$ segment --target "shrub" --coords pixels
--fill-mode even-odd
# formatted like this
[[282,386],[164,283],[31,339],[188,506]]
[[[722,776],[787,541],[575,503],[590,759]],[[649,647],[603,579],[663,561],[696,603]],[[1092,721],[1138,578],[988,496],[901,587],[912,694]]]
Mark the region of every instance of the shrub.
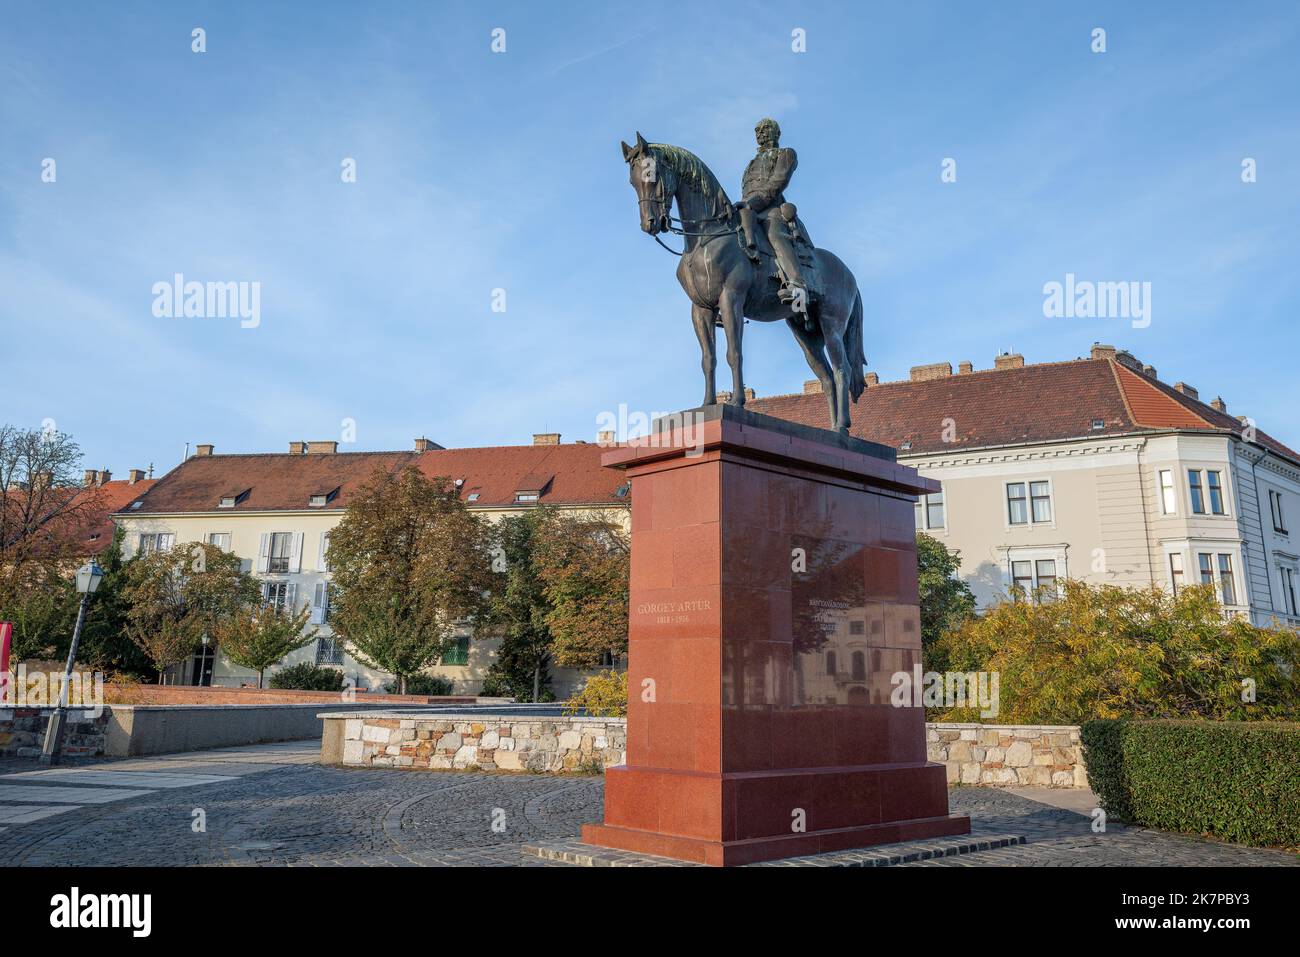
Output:
[[[1226,617],[1210,585],[1187,586],[1175,596],[1160,588],[1126,588],[1065,579],[1055,600],[1008,600],[947,632],[938,643],[941,658],[951,670],[999,674],[1000,722],[1074,725],[1093,718],[1245,720],[1290,720],[1300,713],[1300,684],[1294,677],[1300,667],[1300,632],[1290,627],[1259,627],[1243,617]],[[969,708],[946,713],[941,720],[979,721]],[[1246,678],[1252,682],[1253,696],[1244,696]]]
[[340,669],[318,666],[312,662],[303,662],[298,664],[286,667],[274,673],[269,680],[269,684],[272,689],[289,690],[342,691],[344,676]]
[[[409,695],[426,696],[445,696],[453,694],[454,683],[451,679],[444,676],[419,674],[407,678],[405,693]],[[393,682],[385,686],[385,690],[391,694],[396,693],[397,683]]]
[[589,677],[582,690],[565,702],[564,714],[571,715],[584,711],[592,716],[601,717],[622,717],[627,715],[628,685],[627,671],[601,671]]
[[1300,724],[1156,720],[1149,721],[1095,720],[1082,725],[1081,735],[1089,782],[1107,813],[1129,823],[1212,836],[1239,843],[1260,846],[1300,847]]

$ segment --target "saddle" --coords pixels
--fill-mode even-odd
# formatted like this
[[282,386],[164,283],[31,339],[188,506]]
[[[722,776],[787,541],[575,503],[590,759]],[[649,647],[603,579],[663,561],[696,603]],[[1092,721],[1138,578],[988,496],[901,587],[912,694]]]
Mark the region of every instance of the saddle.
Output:
[[[824,290],[815,247],[793,204],[785,203],[778,209],[771,210],[770,215],[782,217],[791,236],[793,248],[799,261],[805,283],[815,303],[823,298]],[[778,289],[784,281],[775,253],[768,238],[766,228],[756,228],[754,237],[760,264],[764,268],[769,279]],[[736,236],[737,243],[744,249],[744,233],[737,225]]]

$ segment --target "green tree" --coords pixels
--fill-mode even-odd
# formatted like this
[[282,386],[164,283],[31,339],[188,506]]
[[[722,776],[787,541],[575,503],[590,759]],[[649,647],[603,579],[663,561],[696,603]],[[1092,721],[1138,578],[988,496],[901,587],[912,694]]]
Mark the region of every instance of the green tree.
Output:
[[976,602],[969,585],[958,577],[960,566],[960,552],[948,549],[938,539],[919,531],[916,536],[918,561],[918,582],[923,659],[928,669],[946,671],[938,643],[940,637],[949,629],[959,625],[974,614]]
[[510,696],[529,701],[551,700],[549,666],[553,657],[553,635],[547,620],[553,609],[537,571],[534,553],[549,517],[548,509],[538,508],[517,516],[501,519],[491,531],[495,574],[486,619],[501,638],[496,658],[485,679],[483,694]]
[[[1078,724],[1093,718],[1140,717],[1195,717],[1219,720],[1295,720],[1300,713],[1300,633],[1290,628],[1256,626],[1244,617],[1226,616],[1210,585],[1185,587],[1175,596],[1161,588],[1137,589],[1064,580],[1058,596],[1013,596],[949,631],[939,641],[951,669],[999,674],[1000,720],[1015,723]],[[976,720],[969,711],[950,711],[947,720]]]
[[268,605],[244,607],[215,625],[213,635],[222,654],[235,664],[258,672],[258,689],[262,686],[265,669],[279,662],[289,654],[315,640],[318,629],[305,630],[311,614],[310,609],[305,607],[298,613]]
[[[127,635],[130,607],[125,594],[128,577],[128,562],[123,559],[124,530],[116,528],[111,541],[95,559],[104,572],[104,577],[89,604],[79,647],[79,658],[95,669],[117,674],[148,675],[154,670],[151,661]],[[71,624],[60,637],[56,656],[65,659],[71,636]]]
[[157,552],[138,558],[127,564],[123,596],[128,605],[126,635],[150,660],[158,671],[160,681],[165,670],[188,657],[205,634],[211,636],[219,625],[259,598],[259,582],[242,570],[240,558],[215,546],[202,543],[186,543],[166,552]]
[[456,629],[463,621],[477,624],[490,581],[488,544],[484,524],[466,508],[450,478],[429,478],[411,465],[397,472],[377,470],[351,500],[339,525],[331,531],[328,557],[334,590],[330,622],[357,659],[397,677],[399,692],[404,692],[406,681],[445,654]]

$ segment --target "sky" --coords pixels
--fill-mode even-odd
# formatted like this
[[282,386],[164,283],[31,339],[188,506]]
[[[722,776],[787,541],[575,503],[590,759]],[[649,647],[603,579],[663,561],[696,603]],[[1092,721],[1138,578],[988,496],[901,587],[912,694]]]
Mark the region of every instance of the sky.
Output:
[[[698,348],[673,258],[643,233],[619,143],[641,134],[697,152],[736,199],[758,118],[774,116],[800,161],[788,194],[818,244],[837,253],[855,274],[864,300],[867,366],[884,380],[906,378],[911,365],[970,359],[979,370],[1008,350],[1036,363],[1085,356],[1095,340],[1127,348],[1171,383],[1183,379],[1289,444],[1300,447],[1300,269],[1300,4],[1282,3],[754,2],[318,2],[0,3],[0,421],[37,429],[50,421],[81,443],[87,468],[170,470],[199,442],[223,452],[286,451],[289,441],[341,439],[340,450],[405,449],[420,435],[450,447],[528,443],[536,431],[591,441],[604,418],[694,407],[703,395]],[[1045,283],[1081,280],[1150,283],[1149,320],[1045,316]],[[157,316],[155,284],[185,281],[259,283],[257,325],[234,318]],[[746,382],[761,395],[796,392],[811,375],[785,326],[752,323],[745,334]]]

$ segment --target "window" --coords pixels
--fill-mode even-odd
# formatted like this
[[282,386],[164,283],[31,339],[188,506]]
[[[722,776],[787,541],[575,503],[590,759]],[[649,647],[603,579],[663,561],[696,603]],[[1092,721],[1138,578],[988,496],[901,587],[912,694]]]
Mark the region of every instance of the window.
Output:
[[467,501],[472,502],[477,502],[480,497],[480,492],[472,492],[467,496]]
[[1285,611],[1290,615],[1295,616],[1297,611],[1295,585],[1294,581],[1295,575],[1295,568],[1284,566],[1279,568],[1281,580],[1281,591],[1284,601]]
[[1201,472],[1198,470],[1189,470],[1188,472],[1191,503],[1192,512],[1196,514],[1205,514],[1205,510],[1201,479]]
[[470,638],[466,637],[460,637],[453,640],[447,651],[442,657],[441,664],[445,666],[464,666],[468,664],[468,658]]
[[1008,521],[1011,525],[1050,523],[1052,519],[1052,508],[1049,483],[1045,480],[1007,483]]
[[837,657],[835,651],[828,651],[825,658],[826,672],[827,676],[835,676],[837,672]]
[[1184,585],[1184,578],[1183,555],[1180,553],[1174,552],[1169,554],[1170,572],[1171,584],[1173,593],[1176,597]]
[[166,552],[172,549],[175,537],[174,533],[143,533],[139,535],[138,554],[144,556],[158,552]]
[[1201,584],[1213,584],[1213,572],[1212,555],[1208,553],[1198,553],[1198,562]]
[[921,531],[939,529],[944,529],[946,525],[944,494],[940,492],[919,496],[915,506],[915,512],[916,530]]
[[1055,559],[1026,559],[1011,561],[1011,576],[1013,588],[1021,589],[1025,596],[1037,602],[1041,600],[1051,600],[1057,596],[1057,563]]
[[1209,494],[1210,510],[1213,515],[1224,515],[1224,509],[1221,482],[1221,473],[1217,471],[1207,471],[1206,475]]
[[292,533],[282,532],[270,533],[269,542],[268,562],[266,570],[271,573],[285,573],[289,571],[292,546]]
[[1010,483],[1007,486],[1008,514],[1009,524],[1028,524],[1028,515],[1026,503],[1026,487],[1024,483]]
[[1237,605],[1231,559],[1231,555],[1222,553],[1218,556],[1218,568],[1222,601],[1224,605]]
[[292,583],[281,581],[263,583],[263,600],[265,605],[277,611],[285,611],[292,613],[295,609],[296,588]]
[[860,651],[853,651],[851,658],[852,679],[862,681],[866,679],[865,654]]
[[319,542],[317,567],[318,571],[329,572],[328,554],[330,535],[329,530],[321,533]]
[[322,637],[318,639],[316,658],[317,665],[323,664],[340,665],[344,664],[344,651],[342,642],[335,639]]
[[849,623],[849,634],[852,636],[865,636],[865,620],[851,620]]
[[1172,470],[1159,470],[1158,475],[1162,513],[1168,515],[1176,514],[1176,495],[1174,479]]
[[1288,534],[1284,519],[1281,493],[1274,490],[1269,490],[1269,498],[1270,508],[1274,531],[1282,534]]
[[526,503],[537,502],[539,499],[539,493],[535,492],[516,492],[515,501],[521,503]]
[[324,582],[317,582],[314,588],[310,620],[310,624],[327,624],[329,620],[329,615],[331,600],[331,589],[329,584]]
[[233,508],[236,503],[236,496],[222,496],[219,501],[219,508]]
[[224,551],[230,551],[231,533],[209,533],[207,537],[207,544],[214,546]]

